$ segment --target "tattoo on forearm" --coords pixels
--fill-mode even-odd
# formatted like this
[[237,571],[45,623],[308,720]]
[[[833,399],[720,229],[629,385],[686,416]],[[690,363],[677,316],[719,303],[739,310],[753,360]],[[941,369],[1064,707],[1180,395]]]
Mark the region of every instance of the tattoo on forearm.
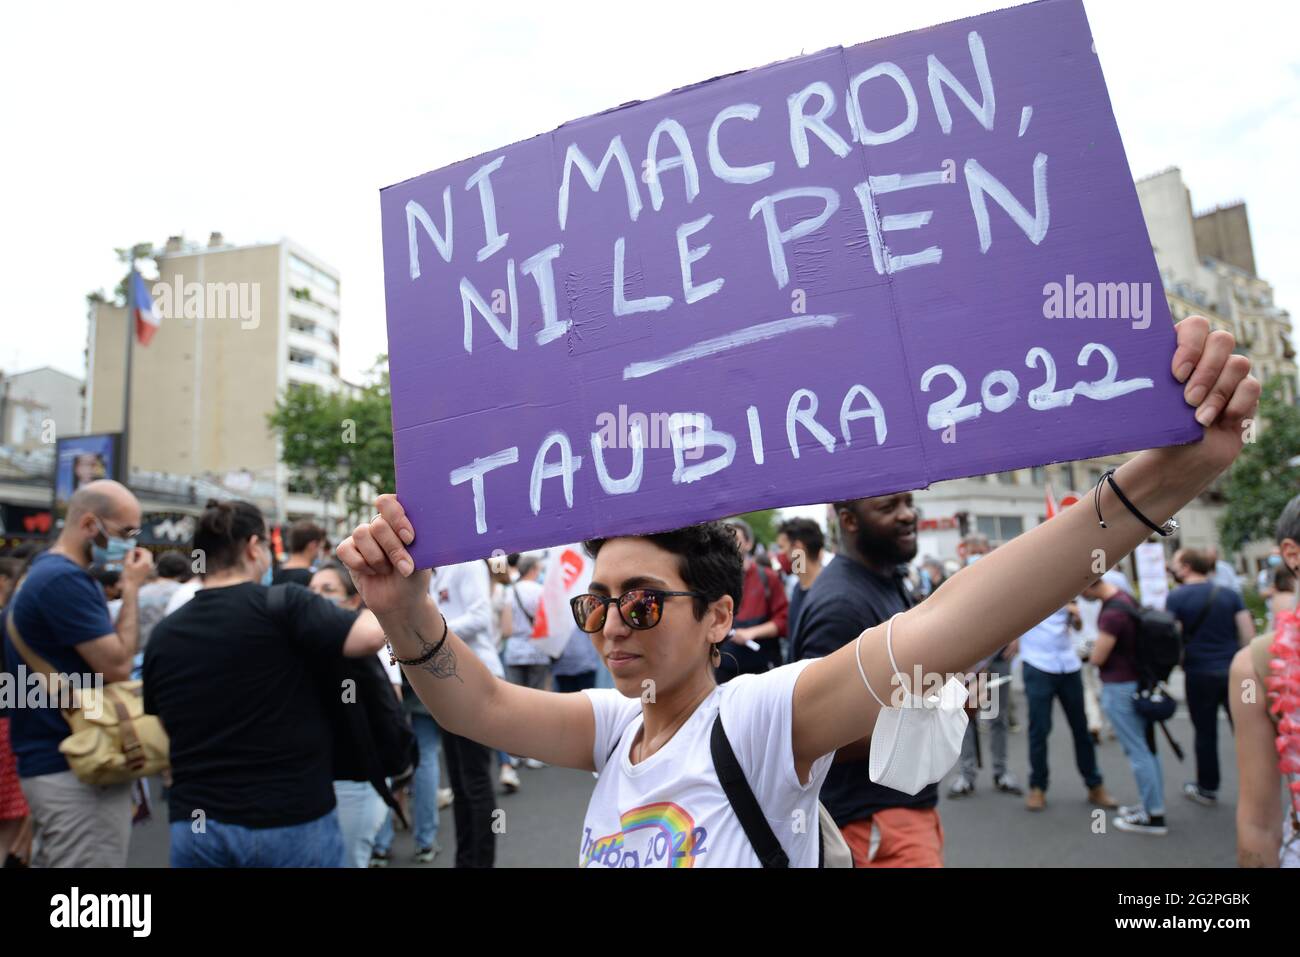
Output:
[[446,641],[446,637],[439,641],[437,646],[429,644],[417,631],[414,636],[420,641],[424,654],[436,648],[431,658],[419,667],[438,679],[453,678],[463,683],[463,679],[457,674],[457,663],[455,654],[452,648]]

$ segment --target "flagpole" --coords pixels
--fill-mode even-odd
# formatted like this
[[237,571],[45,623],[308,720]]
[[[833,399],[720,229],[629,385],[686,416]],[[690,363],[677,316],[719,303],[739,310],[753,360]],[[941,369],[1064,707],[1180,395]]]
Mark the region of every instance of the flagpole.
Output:
[[126,331],[127,335],[122,436],[121,447],[121,468],[120,473],[123,484],[129,485],[130,443],[130,425],[133,351],[135,336],[135,305],[134,298],[135,268],[134,257],[132,257],[127,282],[127,290]]

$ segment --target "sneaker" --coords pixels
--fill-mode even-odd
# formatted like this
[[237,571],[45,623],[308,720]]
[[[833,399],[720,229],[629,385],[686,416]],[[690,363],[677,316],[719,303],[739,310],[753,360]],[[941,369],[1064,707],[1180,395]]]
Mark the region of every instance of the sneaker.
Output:
[[535,770],[548,767],[545,763],[533,758],[526,758],[524,762],[525,767]]
[[390,852],[373,849],[369,863],[369,868],[385,868],[389,865],[391,858]]
[[1217,793],[1200,788],[1195,782],[1187,782],[1183,788],[1184,796],[1196,803],[1209,807],[1217,806]]
[[1119,808],[1119,803],[1111,796],[1105,788],[1104,784],[1100,784],[1096,786],[1088,789],[1087,799],[1091,803],[1103,807],[1115,809]]
[[1045,793],[1042,789],[1031,787],[1026,798],[1026,809],[1030,811],[1042,811],[1045,807]]
[[967,796],[974,793],[975,789],[975,783],[962,775],[958,775],[951,784],[948,793],[949,797],[954,798]]
[[520,780],[518,774],[512,766],[506,764],[501,766],[500,777],[500,783],[507,793],[516,793],[520,788]]
[[1140,833],[1158,836],[1167,835],[1167,828],[1164,815],[1150,816],[1141,808],[1126,809],[1129,813],[1116,816],[1113,820],[1114,826],[1119,830],[1134,833]]
[[439,788],[437,792],[437,809],[440,810],[444,809],[452,804],[454,800],[454,791],[450,788]]
[[421,848],[417,848],[413,859],[416,864],[425,864],[432,863],[436,858],[439,849],[436,847],[425,847]]
[[1015,795],[1021,795],[1023,792],[1022,788],[1018,785],[1013,775],[1009,773],[1005,773],[994,776],[994,785],[996,790]]

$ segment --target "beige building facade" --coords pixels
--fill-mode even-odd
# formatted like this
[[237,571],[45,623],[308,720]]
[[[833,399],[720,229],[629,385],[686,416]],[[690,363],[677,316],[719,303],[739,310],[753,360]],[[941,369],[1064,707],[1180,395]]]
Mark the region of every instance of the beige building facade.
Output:
[[[312,383],[328,390],[339,389],[339,276],[333,268],[292,241],[234,247],[215,233],[205,247],[173,237],[157,258],[158,278],[145,282],[163,319],[147,347],[136,343],[132,353],[129,462],[132,471],[174,476],[204,477],[249,494],[280,521],[323,514],[323,501],[290,493],[275,434],[266,423],[279,397],[298,384]],[[123,426],[128,317],[126,308],[94,303],[89,316],[85,420],[89,432],[120,431]]]
[[[1136,182],[1137,191],[1174,323],[1190,315],[1207,316],[1213,328],[1232,332],[1239,342],[1238,351],[1250,357],[1260,381],[1280,376],[1285,400],[1294,403],[1300,396],[1291,315],[1274,305],[1272,286],[1254,273],[1255,263],[1245,206],[1236,202],[1197,216],[1179,170],[1174,168]],[[924,512],[918,539],[920,556],[954,557],[960,532],[949,519],[964,512],[969,531],[984,532],[994,544],[1002,543],[1045,520],[1048,485],[1057,500],[1069,492],[1085,496],[1107,468],[1121,464],[1129,455],[1118,455],[938,483],[914,496]],[[1178,544],[1189,547],[1218,545],[1217,520],[1224,506],[1217,484],[1179,513]],[[1235,564],[1251,579],[1266,558],[1271,542],[1256,542],[1244,547]]]

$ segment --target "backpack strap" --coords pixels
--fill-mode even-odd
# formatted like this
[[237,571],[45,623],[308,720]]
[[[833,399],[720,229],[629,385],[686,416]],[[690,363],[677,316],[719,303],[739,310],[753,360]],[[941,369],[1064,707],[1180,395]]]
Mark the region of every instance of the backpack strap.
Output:
[[788,857],[763,813],[736,757],[724,730],[720,711],[713,724],[710,739],[710,748],[717,775],[730,804],[761,863],[764,868],[788,868],[790,863]]
[[[34,674],[39,675],[44,681],[47,695],[58,700],[65,685],[65,680],[54,667],[39,655],[25,642],[16,626],[16,599],[21,585],[14,592],[4,615],[7,632],[10,641],[19,655]],[[66,713],[61,710],[62,715],[72,731],[72,726]]]
[[268,612],[277,625],[283,626],[283,617],[287,605],[286,582],[269,586],[267,593],[267,602]]
[[1213,585],[1204,605],[1200,611],[1195,621],[1186,634],[1185,640],[1190,640],[1191,638],[1204,623],[1212,607],[1214,600],[1217,596],[1219,589],[1219,585]]
[[535,616],[529,614],[520,597],[515,584],[511,584],[510,590],[514,598],[516,606],[521,610],[531,626],[535,626]]

